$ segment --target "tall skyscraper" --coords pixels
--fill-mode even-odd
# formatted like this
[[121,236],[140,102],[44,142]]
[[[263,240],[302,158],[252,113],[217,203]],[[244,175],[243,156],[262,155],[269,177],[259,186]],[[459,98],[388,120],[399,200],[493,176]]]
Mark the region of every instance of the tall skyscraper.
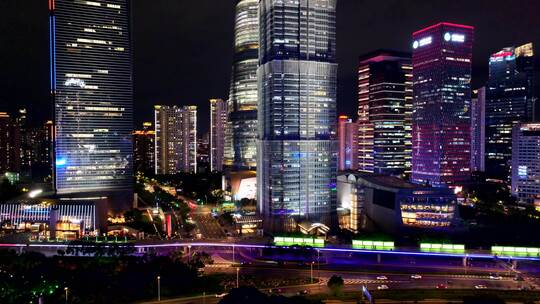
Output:
[[474,28],[470,26],[442,22],[413,33],[413,54],[412,58],[413,68],[413,130],[412,181],[419,183],[426,183],[434,185],[457,184],[470,180],[471,155],[470,148],[471,66]]
[[411,172],[411,135],[412,95],[412,67],[410,54],[389,50],[379,50],[360,57],[358,73],[358,90],[359,94],[358,115],[358,163],[359,171],[392,175],[398,175]]
[[308,222],[336,226],[336,176],[337,166],[336,115],[336,97],[337,67],[335,55],[336,45],[336,0],[306,0],[300,1],[260,0],[259,5],[260,30],[259,69],[259,138],[257,158],[257,200],[268,230],[295,230],[295,223]]
[[[123,197],[130,196],[133,181],[132,177],[133,83],[128,1],[122,0],[81,1],[65,0],[50,0],[49,5],[50,17],[51,93],[54,99],[56,137],[55,146],[55,184],[57,193],[61,195],[70,195],[84,193],[117,194]],[[123,200],[124,203],[131,204],[130,200]]]
[[13,119],[7,112],[0,112],[0,174],[7,172],[21,174],[22,163],[21,162],[22,151],[21,146],[21,130],[17,118]]
[[210,171],[222,171],[224,163],[225,133],[227,125],[228,113],[226,100],[218,99],[211,99],[210,102]]
[[226,142],[228,150],[226,163],[235,170],[249,170],[256,168],[257,138],[257,104],[258,100],[257,77],[259,37],[258,22],[258,0],[238,0],[236,5],[234,54],[229,101],[229,122]]
[[197,173],[197,106],[174,106],[156,105],[155,108],[155,172],[157,174],[175,174],[180,172]]
[[155,172],[155,132],[153,126],[151,122],[143,122],[143,128],[139,130],[135,130],[133,133],[134,149],[134,170],[137,172]]
[[540,123],[522,123],[514,126],[513,131],[511,168],[512,174],[512,194],[517,197],[519,201],[526,203],[533,204],[538,208],[540,205],[540,162],[539,158],[540,154]]
[[471,170],[472,172],[476,171],[483,172],[485,171],[485,123],[486,119],[485,110],[486,105],[485,86],[477,90],[474,95],[477,95],[472,98],[471,115]]
[[358,135],[357,137],[358,130],[358,125],[346,116],[342,115],[338,119],[338,138],[339,142],[338,161],[338,170],[342,171],[347,170],[357,170],[358,168],[357,162],[358,158],[357,154],[358,148]]
[[487,138],[486,149],[486,164],[488,176],[508,181],[510,177],[510,165],[512,153],[512,127],[520,122],[528,122],[533,120],[534,112],[534,84],[533,80],[534,62],[532,44],[528,43],[519,47],[507,47],[491,55],[489,62],[489,78],[486,90],[486,134]]

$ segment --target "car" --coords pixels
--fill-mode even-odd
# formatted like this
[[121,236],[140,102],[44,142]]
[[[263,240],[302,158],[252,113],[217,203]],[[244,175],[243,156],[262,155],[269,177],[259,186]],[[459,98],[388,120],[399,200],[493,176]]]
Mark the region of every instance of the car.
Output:
[[416,274],[414,274],[409,277],[412,279],[421,279],[422,277],[423,276]]
[[524,278],[521,276],[516,276],[515,278],[514,276],[514,281],[524,281]]
[[442,284],[439,284],[435,287],[438,289],[447,289],[447,285],[440,283]]
[[487,286],[485,285],[477,285],[476,284],[475,289],[487,289]]
[[380,285],[376,288],[379,290],[386,290],[390,288],[386,285]]
[[502,276],[496,274],[494,275],[492,274],[488,277],[492,280],[502,280]]
[[377,276],[376,279],[379,280],[387,280],[389,279],[385,276]]
[[308,290],[305,289],[300,291],[299,290],[298,295],[307,295],[308,294]]
[[273,288],[269,290],[269,293],[282,293],[282,289],[280,288]]
[[225,297],[228,293],[222,293],[220,294],[216,294],[215,297],[217,298],[221,298]]

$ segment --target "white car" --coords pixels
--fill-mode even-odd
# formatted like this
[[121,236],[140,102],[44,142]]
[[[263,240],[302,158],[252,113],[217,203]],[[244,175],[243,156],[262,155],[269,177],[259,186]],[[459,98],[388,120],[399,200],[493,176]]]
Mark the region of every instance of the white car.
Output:
[[385,276],[377,276],[376,279],[379,280],[387,280],[389,279]]
[[475,289],[487,289],[487,286],[485,285],[477,285],[476,284]]
[[492,280],[502,280],[502,276],[498,275],[490,275],[489,279],[490,278]]
[[220,294],[216,294],[215,297],[217,298],[221,298],[225,297],[228,293],[222,293]]
[[390,288],[386,285],[380,285],[376,288],[379,290],[386,290]]
[[415,275],[411,275],[410,278],[413,279],[422,279],[422,276],[417,274],[413,274]]

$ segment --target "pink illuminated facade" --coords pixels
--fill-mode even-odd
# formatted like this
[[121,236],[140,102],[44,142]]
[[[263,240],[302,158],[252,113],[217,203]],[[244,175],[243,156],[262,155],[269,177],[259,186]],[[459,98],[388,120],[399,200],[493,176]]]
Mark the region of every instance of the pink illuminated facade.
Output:
[[455,185],[468,181],[470,177],[471,149],[470,117],[471,99],[471,71],[474,27],[449,23],[440,23],[416,32],[412,34],[413,64],[413,137],[412,173],[411,179],[415,182],[436,185]]

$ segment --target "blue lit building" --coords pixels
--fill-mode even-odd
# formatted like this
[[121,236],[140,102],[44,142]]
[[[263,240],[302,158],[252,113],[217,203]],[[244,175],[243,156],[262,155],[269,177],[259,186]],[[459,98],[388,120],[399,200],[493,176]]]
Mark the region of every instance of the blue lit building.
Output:
[[257,138],[257,102],[258,98],[257,77],[259,40],[258,21],[258,0],[238,0],[236,4],[234,46],[234,56],[231,79],[229,102],[229,121],[228,128],[225,151],[225,164],[236,171],[251,170],[256,168]]
[[265,228],[272,231],[293,230],[302,222],[320,223],[330,227],[337,227],[336,204],[337,142],[336,137],[336,95],[337,67],[335,55],[336,45],[336,0],[312,0],[296,1],[262,0],[259,2],[260,34],[259,59],[259,102],[258,106],[259,138],[257,158],[257,193],[258,207],[265,220]]
[[[55,189],[60,196],[74,196],[85,193],[110,194],[111,198],[117,195],[124,197],[121,202],[130,204],[132,182],[132,136],[133,122],[132,65],[128,1],[116,0],[84,1],[53,0],[49,2],[50,20],[51,92],[53,97],[56,135],[55,140]],[[112,209],[122,208],[113,202]]]
[[473,40],[474,28],[470,26],[442,22],[413,33],[412,45],[413,53],[412,57],[413,71],[412,160],[412,170],[411,179],[415,182],[439,186],[444,185],[458,185],[468,181],[470,177],[471,141],[470,124],[471,90],[471,73]]
[[489,78],[486,88],[486,166],[488,176],[506,181],[510,179],[512,148],[512,130],[515,125],[521,122],[531,122],[534,117],[534,85],[533,80],[534,62],[532,42],[518,47],[507,47],[491,55],[489,62]]

